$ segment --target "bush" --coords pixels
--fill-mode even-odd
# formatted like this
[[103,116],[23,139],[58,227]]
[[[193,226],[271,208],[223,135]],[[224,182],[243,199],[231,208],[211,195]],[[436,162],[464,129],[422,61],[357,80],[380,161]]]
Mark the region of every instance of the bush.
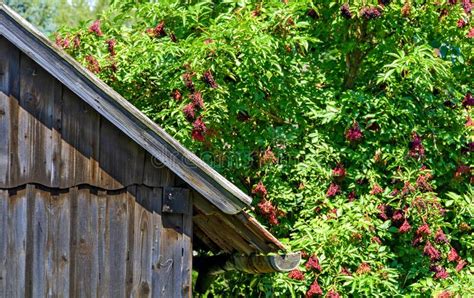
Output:
[[455,293],[467,296],[474,293],[473,187],[472,152],[474,148],[472,129],[474,34],[470,1],[381,1],[363,6],[368,1],[351,1],[351,5],[336,1],[208,1],[179,4],[174,0],[138,4],[134,1],[120,1],[89,27],[64,29],[56,38],[57,43],[197,154],[253,197],[256,216],[293,251],[302,251],[307,255],[298,270],[289,274],[261,275],[228,274],[217,281],[209,293],[224,293],[228,296],[338,296],[448,296]]

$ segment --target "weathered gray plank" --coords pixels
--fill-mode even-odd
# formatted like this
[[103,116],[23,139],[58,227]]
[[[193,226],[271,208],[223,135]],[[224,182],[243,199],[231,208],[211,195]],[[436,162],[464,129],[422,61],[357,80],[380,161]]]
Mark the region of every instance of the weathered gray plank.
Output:
[[161,242],[163,228],[162,221],[161,213],[162,205],[162,188],[154,188],[150,195],[151,197],[150,208],[152,212],[152,232],[153,236],[152,251],[152,297],[161,297],[161,283],[160,276],[161,278],[162,248],[162,240]]
[[135,232],[139,233],[140,232],[135,230],[137,226],[135,222],[136,202],[135,198],[136,194],[136,186],[131,186],[127,188],[128,197],[127,195],[128,215],[127,222],[128,220],[127,237],[127,249],[126,272],[126,278],[125,291],[126,297],[133,297],[134,283],[133,285],[134,278],[136,274],[134,266],[134,259],[136,252],[140,248],[135,246]]
[[143,181],[143,170],[145,158],[145,154],[144,150],[107,120],[102,118],[100,132],[100,152],[99,163],[102,170],[100,172],[100,185],[107,189],[115,189],[125,187],[134,184],[141,184]]
[[143,170],[144,174],[143,175],[143,184],[150,187],[156,187],[171,186],[175,185],[175,179],[176,175],[173,172],[157,159],[151,155],[147,152],[145,152],[145,162]]
[[0,35],[0,92],[2,92],[9,96],[19,97],[19,74],[20,52],[14,45],[10,43],[7,39]]
[[18,155],[21,156],[20,160],[20,180],[18,184],[34,182],[54,187],[59,186],[51,184],[55,179],[53,174],[58,172],[59,165],[60,161],[53,159],[54,153],[60,150],[56,147],[60,144],[53,141],[53,135],[52,131],[55,124],[55,102],[61,98],[62,88],[61,84],[51,76],[32,60],[27,56],[21,53],[20,74],[20,115],[18,120],[19,134]]
[[77,297],[93,297],[97,296],[97,288],[96,286],[98,278],[98,240],[97,236],[98,218],[97,196],[87,188],[79,188],[77,192],[77,211],[74,228],[72,232],[76,234],[73,241],[74,249],[72,257],[75,265],[73,275],[73,281],[72,296]]
[[47,293],[47,285],[46,272],[48,268],[47,263],[48,258],[47,257],[48,224],[48,208],[50,197],[50,193],[37,188],[31,188],[31,195],[29,195],[29,205],[32,216],[28,223],[28,228],[32,232],[28,234],[32,236],[32,238],[28,238],[28,246],[32,248],[31,255],[29,259],[30,264],[27,264],[27,269],[31,273],[27,275],[30,280],[27,280],[28,285],[27,286],[28,294],[34,297],[45,297]]
[[47,258],[47,271],[46,269],[48,290],[47,297],[65,297],[69,296],[69,282],[70,252],[71,229],[70,206],[70,195],[69,191],[64,191],[60,193],[52,195],[49,203],[48,212],[48,225]]
[[122,192],[108,198],[108,216],[109,234],[108,261],[107,265],[108,267],[110,279],[108,285],[108,297],[126,297],[126,271],[128,243],[128,211],[128,193]]
[[10,135],[12,131],[11,122],[10,101],[9,97],[2,92],[0,92],[0,136],[2,136],[2,140],[0,143],[0,187],[6,187],[9,183],[9,175],[10,153]]
[[8,205],[9,195],[7,190],[0,190],[0,297],[6,297],[6,283],[7,273],[6,269],[7,257],[8,232]]
[[110,280],[110,276],[108,253],[110,245],[110,238],[108,220],[108,212],[107,203],[108,199],[106,191],[100,191],[98,194],[98,228],[97,232],[98,244],[98,264],[97,297],[107,297],[108,293],[108,287]]
[[192,198],[188,192],[188,197],[185,206],[188,209],[183,214],[183,230],[182,253],[183,257],[181,271],[181,281],[182,279],[181,290],[182,296],[190,298],[192,297],[192,266],[193,244],[193,223],[192,219],[193,211],[193,202]]
[[191,270],[192,246],[191,240],[192,236],[192,214],[191,210],[192,206],[188,195],[181,198],[180,203],[184,206],[183,209],[189,213],[187,214],[162,213],[163,226],[161,238],[161,255],[159,284],[161,289],[160,293],[162,297],[190,297],[191,293]]
[[153,189],[141,186],[136,188],[136,197],[134,211],[133,255],[132,262],[133,277],[132,282],[133,288],[130,295],[134,297],[151,297],[152,277],[152,256],[153,234],[153,213],[151,209],[151,201],[153,198]]
[[7,229],[8,237],[6,269],[7,274],[6,285],[6,297],[24,297],[26,293],[25,291],[26,287],[25,276],[26,267],[27,235],[28,213],[27,195],[31,186],[27,186],[28,188],[19,190],[15,193],[11,193],[10,196],[8,206],[8,222]]
[[63,139],[61,149],[61,157],[62,165],[60,171],[62,179],[59,187],[64,188],[82,184],[87,184],[100,186],[98,183],[98,174],[99,170],[97,162],[99,158],[99,142],[100,116],[85,103],[79,100],[72,92],[65,88],[63,92],[62,101],[63,103],[61,125],[61,135]]

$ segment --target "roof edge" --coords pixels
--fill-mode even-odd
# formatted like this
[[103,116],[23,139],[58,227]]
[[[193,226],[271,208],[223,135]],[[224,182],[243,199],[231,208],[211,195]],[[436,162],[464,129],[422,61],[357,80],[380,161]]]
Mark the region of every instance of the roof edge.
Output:
[[[0,0],[0,15],[4,15],[3,21],[0,17],[0,35],[2,35],[93,108],[143,148],[169,168],[178,176],[214,204],[222,211],[229,214],[235,214],[251,204],[252,200],[249,196],[188,150],[124,98],[66,53],[58,48],[46,37],[33,26]],[[81,82],[73,81],[72,77],[79,77]],[[33,48],[34,44],[40,48]]]

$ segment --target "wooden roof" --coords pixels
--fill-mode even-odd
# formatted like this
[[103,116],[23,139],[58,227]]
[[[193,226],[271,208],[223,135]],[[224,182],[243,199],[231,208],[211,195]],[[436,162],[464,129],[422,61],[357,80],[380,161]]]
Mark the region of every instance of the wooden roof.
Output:
[[159,126],[147,117],[124,98],[82,66],[70,56],[56,47],[44,36],[30,24],[5,5],[0,3],[0,34],[2,35],[46,70],[132,139],[169,168],[182,179],[218,207],[222,211],[229,214],[236,214],[244,207],[250,205],[252,199],[205,163],[168,134]]
[[[46,37],[25,20],[0,1],[0,34],[33,60],[100,114],[114,125],[145,150],[161,162],[212,204],[207,206],[203,201],[194,205],[200,215],[208,218],[204,219],[196,218],[196,229],[203,232],[201,239],[210,239],[206,245],[211,246],[216,244],[221,250],[230,252],[236,250],[243,253],[266,252],[276,251],[285,247],[253,218],[246,213],[243,209],[251,204],[251,198],[205,163],[168,134],[158,125],[152,121],[125,99],[63,51],[54,46]],[[226,246],[225,242],[234,244],[237,233],[243,240],[239,248]],[[229,227],[234,232],[232,234],[221,230],[213,224],[222,224]]]

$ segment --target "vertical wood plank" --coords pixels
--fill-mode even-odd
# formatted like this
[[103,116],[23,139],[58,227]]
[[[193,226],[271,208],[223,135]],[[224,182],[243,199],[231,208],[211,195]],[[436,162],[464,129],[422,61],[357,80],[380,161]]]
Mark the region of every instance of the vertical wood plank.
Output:
[[102,118],[100,132],[100,152],[99,163],[101,167],[100,176],[100,185],[105,188],[110,189],[116,189],[136,184],[141,184],[143,181],[143,167],[145,158],[145,154],[143,149],[107,120]]
[[190,297],[191,293],[191,269],[192,247],[190,230],[192,230],[192,208],[190,196],[180,198],[186,214],[167,213],[163,213],[162,218],[163,225],[161,239],[161,254],[162,256],[160,266],[159,282],[161,290],[160,297]]
[[10,193],[10,196],[8,206],[8,219],[7,230],[8,236],[7,253],[6,270],[7,274],[6,285],[6,297],[24,297],[26,294],[25,290],[26,288],[26,263],[28,210],[27,198],[30,193],[32,186],[28,186],[24,189],[19,190],[15,193]]
[[6,283],[7,273],[6,269],[7,255],[8,233],[8,203],[9,195],[7,190],[0,190],[0,297],[6,297]]
[[74,297],[93,297],[97,296],[97,287],[96,287],[98,276],[98,240],[97,236],[98,220],[97,195],[88,188],[79,188],[77,192],[77,215],[75,222],[73,233],[75,233],[74,242],[74,252],[73,256],[75,265],[73,274],[74,286],[72,289]]
[[70,222],[70,195],[69,191],[65,191],[51,196],[48,213],[48,232],[47,253],[48,267],[46,272],[48,289],[47,297],[65,297],[69,295],[69,283],[70,249],[70,235],[71,231]]
[[8,96],[13,96],[19,99],[19,71],[20,55],[20,51],[7,40],[2,36],[0,36],[0,92],[4,93]]
[[153,235],[152,252],[152,297],[161,297],[161,278],[162,246],[162,240],[161,242],[163,228],[162,221],[161,213],[162,207],[162,188],[153,188],[151,195],[151,201],[150,203],[152,215],[151,214],[152,220]]
[[127,188],[127,193],[128,215],[127,221],[128,226],[127,235],[127,249],[126,272],[126,278],[125,291],[126,297],[130,297],[137,296],[133,294],[134,290],[134,278],[136,275],[134,269],[134,258],[139,248],[135,246],[135,226],[136,228],[135,219],[136,204],[135,202],[136,190],[137,186],[131,186]]
[[109,262],[108,257],[108,253],[110,245],[110,237],[108,221],[107,194],[105,191],[99,191],[98,196],[98,229],[97,233],[98,241],[98,269],[97,292],[97,297],[107,297],[108,293],[108,286],[110,282],[110,272],[108,264]]
[[48,258],[47,257],[48,213],[47,209],[49,204],[50,197],[50,193],[37,188],[31,188],[32,194],[29,198],[29,205],[32,216],[28,223],[28,228],[32,232],[28,234],[32,236],[28,238],[28,246],[31,247],[31,254],[28,259],[31,264],[32,265],[26,264],[31,269],[28,281],[27,279],[29,292],[32,297],[42,297],[46,296],[47,291],[46,272],[48,268],[47,265]]
[[134,224],[132,265],[133,271],[133,277],[132,282],[133,288],[130,295],[134,297],[151,297],[152,285],[152,256],[153,234],[153,212],[151,209],[151,202],[153,198],[153,192],[151,188],[142,186],[138,186],[135,191],[135,198],[134,202],[135,206],[134,211]]
[[109,282],[107,286],[109,290],[108,297],[126,297],[126,274],[128,234],[128,207],[128,194],[125,192],[121,192],[112,196],[108,192],[108,214],[109,236],[108,258]]
[[0,142],[0,185],[4,185],[6,187],[9,183],[8,175],[10,160],[10,149],[12,145],[9,136],[13,129],[11,126],[10,105],[10,101],[5,98],[12,96],[19,98],[20,60],[20,51],[2,36],[0,36],[0,92],[4,94],[0,100],[0,134],[2,137],[2,142]]
[[93,185],[97,185],[98,177],[98,166],[97,161],[99,157],[99,143],[100,117],[95,111],[68,89],[64,87],[62,101],[61,133],[63,140],[61,150],[61,156],[62,164],[61,171],[62,179],[60,187],[64,188],[73,185],[88,184]]
[[192,220],[193,212],[193,200],[190,194],[186,203],[186,211],[183,215],[183,234],[182,249],[183,261],[182,259],[181,278],[182,282],[181,287],[181,292],[183,297],[192,297],[192,271],[193,239],[193,218]]
[[0,92],[0,136],[2,137],[2,141],[0,143],[0,186],[5,188],[9,186],[9,177],[10,155],[10,150],[11,146],[10,141],[10,135],[12,131],[11,122],[10,102],[10,98],[4,94],[5,93]]
[[53,159],[54,152],[58,151],[57,147],[58,143],[53,142],[53,128],[55,124],[55,102],[62,97],[62,85],[25,54],[21,54],[20,73],[21,73],[20,84],[20,105],[24,112],[19,119],[20,136],[19,140],[21,140],[19,148],[23,157],[20,161],[22,171],[21,175],[23,182],[34,182],[54,187],[59,185],[51,185],[54,180],[53,174],[59,166],[59,160]]

